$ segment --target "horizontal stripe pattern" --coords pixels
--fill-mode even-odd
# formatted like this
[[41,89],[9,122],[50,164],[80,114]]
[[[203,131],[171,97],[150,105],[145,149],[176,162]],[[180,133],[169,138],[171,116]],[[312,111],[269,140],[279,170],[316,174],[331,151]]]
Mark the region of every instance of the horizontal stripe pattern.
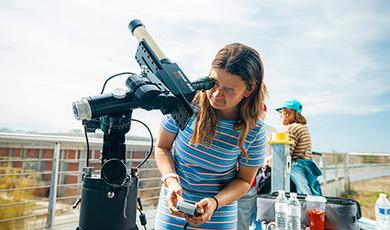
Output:
[[[216,134],[211,145],[207,146],[202,144],[194,145],[189,144],[191,138],[193,134],[196,118],[192,117],[185,129],[181,132],[171,116],[167,115],[162,118],[161,127],[167,132],[177,135],[173,149],[173,156],[176,172],[179,176],[180,182],[183,188],[183,195],[186,200],[191,201],[195,203],[206,197],[210,197],[216,194],[220,191],[235,178],[238,172],[237,164],[241,167],[258,168],[262,165],[265,154],[266,141],[265,126],[262,121],[258,121],[255,127],[249,131],[243,143],[249,157],[245,157],[241,152],[238,143],[240,132],[234,129],[234,120],[222,120],[218,121]],[[210,222],[200,226],[200,229],[235,229],[237,216],[236,205],[236,201],[216,211]],[[158,210],[160,214],[156,218],[156,229],[175,229],[179,225],[179,229],[183,229],[184,220],[170,215],[166,207],[166,199],[163,194],[164,190],[162,188]]]
[[[236,202],[233,202],[232,204],[222,207],[214,212],[213,217],[212,215],[211,220],[206,223],[199,226],[193,226],[189,225],[186,229],[236,229],[237,221],[237,209]],[[166,195],[168,191],[166,187],[161,188],[158,206],[159,207],[158,211],[156,215],[155,228],[157,230],[183,230],[184,225],[186,222],[184,217],[178,217],[173,215],[165,208],[159,208],[162,207],[167,207]],[[184,193],[183,197],[186,201],[191,203],[195,203],[204,198],[201,196],[188,196],[188,193]]]
[[311,158],[312,156],[312,148],[310,135],[307,126],[303,124],[297,123],[293,123],[289,125],[288,124],[287,130],[289,134],[290,139],[293,143],[290,147],[290,152],[293,160],[298,159]]

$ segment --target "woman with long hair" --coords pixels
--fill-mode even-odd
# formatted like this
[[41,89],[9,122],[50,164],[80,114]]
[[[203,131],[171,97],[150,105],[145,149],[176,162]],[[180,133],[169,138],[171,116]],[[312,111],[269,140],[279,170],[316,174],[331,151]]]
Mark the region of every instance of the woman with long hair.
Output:
[[[215,83],[213,88],[204,92],[198,92],[194,100],[194,104],[197,109],[195,114],[190,120],[184,130],[180,130],[170,115],[163,117],[156,145],[155,156],[158,168],[162,176],[163,185],[161,189],[155,224],[155,229],[181,229],[185,226],[203,229],[235,229],[237,225],[237,200],[248,191],[259,167],[263,162],[266,140],[264,123],[259,119],[262,115],[264,102],[265,88],[263,81],[264,69],[258,52],[252,48],[239,43],[232,43],[219,50],[212,62],[209,77],[214,79]],[[200,211],[200,216],[190,216],[179,211],[176,207],[178,201],[193,202]]]
[[290,153],[293,160],[299,159],[312,158],[312,152],[311,139],[309,131],[307,125],[306,127],[307,122],[305,118],[302,114],[302,105],[299,101],[295,99],[291,99],[284,102],[282,106],[276,110],[280,113],[282,126],[283,125],[287,126],[287,131],[289,134],[290,140],[292,141],[292,145],[290,147]]
[[297,99],[292,99],[284,102],[282,106],[276,110],[280,112],[281,116],[281,123],[286,126],[289,137],[292,142],[290,148],[290,152],[292,161],[291,180],[294,183],[292,187],[297,190],[298,193],[305,194],[321,195],[322,194],[319,182],[317,178],[318,176],[322,175],[321,171],[312,159],[312,147],[310,134],[307,126],[307,122],[305,118],[302,114],[302,105]]

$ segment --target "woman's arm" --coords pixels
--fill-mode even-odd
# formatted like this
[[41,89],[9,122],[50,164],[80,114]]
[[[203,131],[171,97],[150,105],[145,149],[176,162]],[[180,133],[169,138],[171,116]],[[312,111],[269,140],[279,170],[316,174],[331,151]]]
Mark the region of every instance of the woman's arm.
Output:
[[[155,157],[157,166],[162,176],[166,175],[169,173],[176,173],[176,172],[171,152],[172,146],[176,135],[168,132],[164,130],[164,129],[160,127],[155,150]],[[169,177],[164,181],[164,185],[168,188],[167,200],[168,206],[168,210],[174,215],[180,216],[184,216],[184,214],[180,212],[176,207],[177,201],[183,200],[182,195],[182,188],[179,183],[178,177]]]
[[172,146],[176,135],[174,134],[169,133],[162,128],[160,127],[156,143],[155,152],[155,158],[157,166],[162,176],[168,173],[176,173],[173,160],[171,152]]

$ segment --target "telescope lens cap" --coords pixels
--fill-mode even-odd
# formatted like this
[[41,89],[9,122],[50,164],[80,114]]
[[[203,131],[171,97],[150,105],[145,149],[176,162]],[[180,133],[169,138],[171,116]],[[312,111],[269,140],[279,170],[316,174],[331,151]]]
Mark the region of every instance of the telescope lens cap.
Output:
[[144,26],[144,25],[141,20],[137,19],[132,20],[129,24],[128,27],[131,32],[132,34],[133,32],[136,28],[140,26]]

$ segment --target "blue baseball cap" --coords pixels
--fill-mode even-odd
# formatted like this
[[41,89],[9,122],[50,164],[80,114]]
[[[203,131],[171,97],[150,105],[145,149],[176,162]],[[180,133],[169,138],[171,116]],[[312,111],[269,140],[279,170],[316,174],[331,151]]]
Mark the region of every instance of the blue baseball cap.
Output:
[[281,110],[285,108],[294,110],[299,113],[303,112],[302,111],[302,105],[299,101],[295,99],[290,99],[292,100],[286,100],[281,107],[277,108],[276,111],[280,112]]

